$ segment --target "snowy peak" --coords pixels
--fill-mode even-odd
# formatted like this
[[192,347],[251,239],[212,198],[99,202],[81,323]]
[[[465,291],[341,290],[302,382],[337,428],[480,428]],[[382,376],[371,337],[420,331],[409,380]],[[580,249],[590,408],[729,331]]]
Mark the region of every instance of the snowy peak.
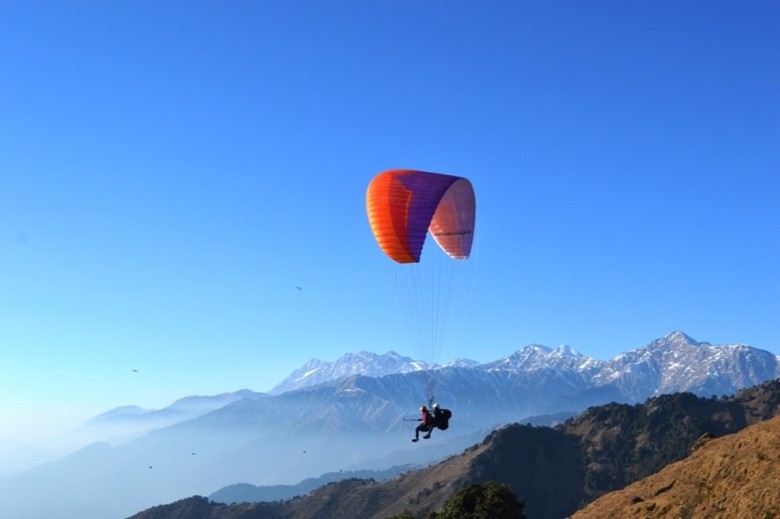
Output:
[[552,352],[553,356],[556,356],[560,358],[569,357],[582,357],[583,355],[573,348],[565,344],[563,344],[558,347]]
[[475,360],[464,358],[458,358],[447,364],[443,367],[464,368],[473,368],[481,364]]
[[526,346],[503,360],[511,363],[515,363],[520,365],[532,363],[537,362],[535,361],[546,359],[551,354],[553,350],[545,346],[537,344],[532,344]]
[[673,331],[664,337],[651,342],[647,347],[655,347],[653,346],[663,347],[698,346],[701,344],[708,344],[706,343],[700,343],[684,333],[680,331]]
[[561,345],[554,350],[542,345],[534,344],[524,347],[510,356],[498,361],[483,365],[490,371],[502,371],[521,372],[543,370],[559,370],[577,372],[591,368],[599,363],[593,359],[583,355],[567,345]]
[[325,362],[318,359],[312,359],[298,369],[271,390],[270,394],[278,394],[289,391],[308,387],[356,375],[361,375],[371,377],[379,377],[392,374],[399,374],[434,369],[438,366],[404,357],[392,351],[379,355],[365,351],[354,353],[348,353],[333,362]]
[[730,393],[740,388],[780,376],[780,356],[741,344],[712,345],[706,342],[699,342],[676,330],[662,338],[654,340],[644,347],[618,355],[608,362],[594,380],[597,385],[611,384],[619,388],[630,397],[638,401],[648,396],[674,392],[687,391],[702,395],[720,395]]

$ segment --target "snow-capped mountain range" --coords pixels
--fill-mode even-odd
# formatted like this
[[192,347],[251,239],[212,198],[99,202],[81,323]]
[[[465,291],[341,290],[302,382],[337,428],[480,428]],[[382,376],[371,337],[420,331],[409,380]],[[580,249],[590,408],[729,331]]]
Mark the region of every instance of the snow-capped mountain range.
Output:
[[582,390],[610,387],[616,390],[628,401],[639,401],[658,394],[688,391],[704,396],[725,394],[780,376],[780,356],[742,344],[712,345],[706,342],[698,342],[680,331],[675,331],[640,348],[619,355],[607,361],[600,361],[584,355],[565,344],[553,349],[540,345],[529,345],[502,359],[482,364],[466,359],[459,359],[446,366],[431,365],[391,352],[381,355],[365,352],[345,355],[332,363],[312,359],[285,379],[269,392],[274,395],[334,382],[356,375],[373,378],[379,378],[391,375],[429,372],[437,378],[451,370],[467,370],[517,376],[532,374],[565,379],[565,386]]

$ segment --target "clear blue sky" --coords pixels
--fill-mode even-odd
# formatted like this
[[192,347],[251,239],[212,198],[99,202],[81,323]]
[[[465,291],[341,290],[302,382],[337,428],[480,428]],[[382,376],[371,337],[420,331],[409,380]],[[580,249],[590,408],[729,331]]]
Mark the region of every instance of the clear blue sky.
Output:
[[161,407],[182,396],[241,389],[268,390],[310,357],[333,360],[347,352],[393,350],[413,357],[383,256],[370,235],[364,208],[365,187],[374,175],[389,168],[414,168],[469,177],[478,202],[475,280],[464,330],[441,356],[496,360],[532,342],[553,347],[563,343],[602,360],[676,330],[713,343],[742,342],[780,354],[780,5],[776,2],[502,2],[424,1],[44,2],[11,0],[0,3],[0,394],[0,441],[46,420],[79,420],[121,404]]

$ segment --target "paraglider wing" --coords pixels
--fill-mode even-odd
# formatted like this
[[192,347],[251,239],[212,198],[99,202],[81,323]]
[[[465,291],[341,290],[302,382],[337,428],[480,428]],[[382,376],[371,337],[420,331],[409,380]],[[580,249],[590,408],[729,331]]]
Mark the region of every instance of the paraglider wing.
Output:
[[369,185],[366,197],[366,207],[370,226],[379,246],[390,258],[399,263],[419,263],[426,234],[429,230],[440,247],[451,257],[457,259],[468,258],[472,243],[475,218],[475,198],[471,183],[465,178],[413,170],[388,170],[376,176]]
[[463,177],[454,182],[441,199],[429,227],[430,232],[440,247],[451,257],[457,259],[468,259],[471,249],[475,219],[475,197],[471,183]]

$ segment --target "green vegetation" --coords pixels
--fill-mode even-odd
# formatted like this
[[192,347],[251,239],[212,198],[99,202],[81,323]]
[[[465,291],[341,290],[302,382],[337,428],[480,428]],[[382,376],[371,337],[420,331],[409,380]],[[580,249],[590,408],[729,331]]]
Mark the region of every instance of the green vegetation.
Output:
[[507,486],[496,482],[491,481],[483,484],[471,484],[462,488],[447,500],[440,514],[432,513],[428,519],[525,519],[524,506],[510,490]]
[[[524,510],[524,504],[509,490],[508,486],[494,481],[490,481],[483,484],[470,484],[463,487],[450,497],[444,504],[441,512],[433,512],[429,514],[427,519],[525,519]],[[401,514],[392,517],[389,519],[415,519],[414,513],[406,511]]]

